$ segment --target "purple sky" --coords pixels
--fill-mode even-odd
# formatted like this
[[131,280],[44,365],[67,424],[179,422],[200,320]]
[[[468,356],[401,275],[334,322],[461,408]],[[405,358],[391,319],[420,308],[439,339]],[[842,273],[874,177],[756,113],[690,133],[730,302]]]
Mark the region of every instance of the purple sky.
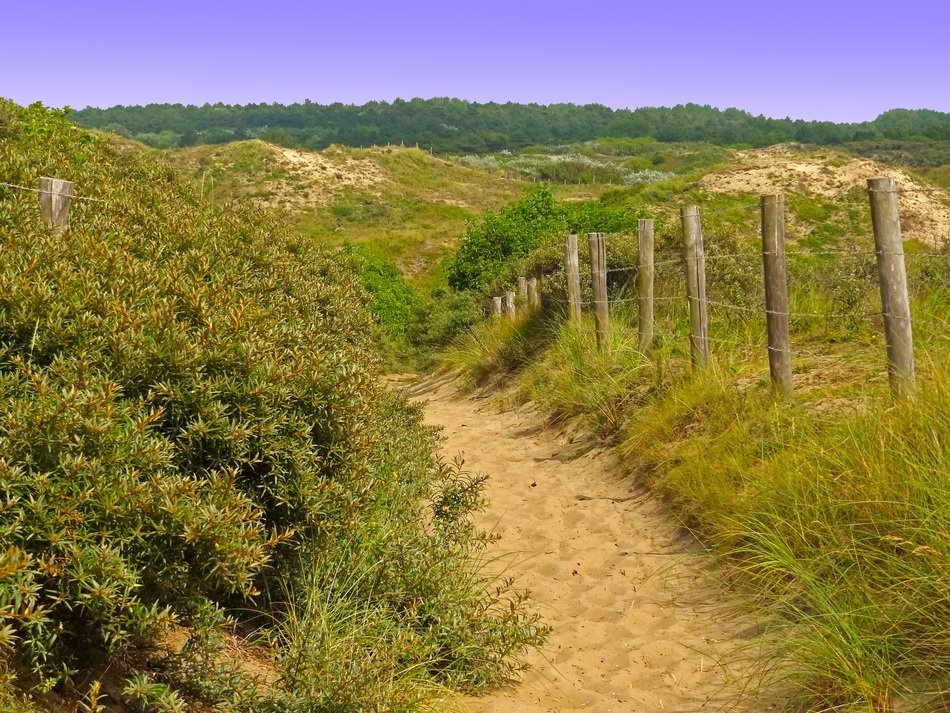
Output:
[[40,2],[4,2],[0,12],[0,95],[24,104],[39,100],[50,106],[86,107],[156,102],[211,103],[291,102],[300,101],[357,103],[398,98],[449,96],[478,101],[601,103],[612,107],[667,106],[689,102],[739,108],[766,116],[841,121],[870,120],[886,109],[897,107],[950,110],[950,0],[651,0],[609,1],[427,0],[379,2],[270,0],[263,2],[49,0]]

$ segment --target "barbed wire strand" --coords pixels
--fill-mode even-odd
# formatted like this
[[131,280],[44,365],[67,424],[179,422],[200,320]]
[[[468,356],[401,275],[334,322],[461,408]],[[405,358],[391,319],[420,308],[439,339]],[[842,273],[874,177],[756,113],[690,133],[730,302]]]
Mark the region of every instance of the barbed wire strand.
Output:
[[[697,301],[712,306],[746,313],[785,316],[791,319],[865,319],[881,316],[891,316],[879,311],[865,312],[828,312],[782,311],[766,309],[764,305],[752,307],[705,298]],[[654,303],[678,302],[687,303],[696,299],[688,296],[662,296],[653,298]],[[624,304],[639,302],[641,298],[637,297],[620,298],[608,300],[608,305]],[[549,296],[548,300],[556,304],[569,305],[570,301]],[[596,301],[580,301],[580,306],[594,306]],[[897,317],[903,319],[912,319],[907,317]]]
[[699,207],[699,214],[701,220],[704,215],[715,215],[729,213],[733,213],[741,211],[756,211],[760,209],[760,205],[756,203],[757,204],[745,205],[741,205],[729,207],[710,209]]
[[[745,342],[741,340],[729,339],[723,339],[707,336],[703,338],[709,342],[717,344],[724,344],[736,347],[750,347],[762,349],[766,346],[761,344],[756,344],[749,342]],[[692,335],[689,335],[690,342],[693,338]]]
[[[786,258],[791,262],[798,258],[824,256],[864,257],[891,256],[897,257],[902,256],[909,259],[923,258],[936,259],[950,259],[950,252],[923,252],[859,251],[841,250],[843,251],[826,251],[803,253],[785,253]],[[706,262],[722,259],[744,258],[757,261],[760,256],[769,256],[779,254],[764,251],[753,253],[718,253],[708,254],[704,256]],[[682,265],[688,260],[695,260],[699,258],[688,258],[683,257],[652,263],[654,269],[671,265]],[[606,269],[604,273],[611,274],[623,272],[635,272],[641,269],[641,265],[630,265]]]
[[[0,186],[9,187],[32,192],[39,194],[54,195],[60,195],[59,193],[52,191],[39,189],[12,183],[0,182]],[[104,203],[108,202],[108,200],[73,194],[70,198],[72,200],[77,200]]]

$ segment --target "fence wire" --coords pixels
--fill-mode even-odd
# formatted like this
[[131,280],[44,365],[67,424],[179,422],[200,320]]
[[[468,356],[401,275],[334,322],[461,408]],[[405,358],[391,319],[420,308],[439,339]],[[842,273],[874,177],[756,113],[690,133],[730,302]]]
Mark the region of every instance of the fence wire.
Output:
[[[45,195],[61,195],[59,192],[44,190],[16,184],[4,182],[0,182],[0,186],[3,186]],[[75,195],[70,196],[70,200],[85,201],[103,203],[107,203],[107,199],[92,198],[94,197],[73,194]]]
[[[677,305],[685,308],[698,302],[704,304],[717,320],[730,314],[741,315],[742,323],[749,324],[748,319],[755,315],[762,315],[759,338],[747,328],[741,329],[735,338],[704,335],[703,339],[710,345],[740,350],[744,349],[763,350],[770,353],[794,354],[795,348],[768,344],[766,324],[769,317],[785,317],[790,326],[813,321],[856,324],[872,320],[893,319],[899,322],[917,320],[931,324],[950,326],[946,317],[931,310],[915,310],[913,315],[897,314],[880,308],[871,310],[849,308],[845,311],[832,309],[820,310],[791,307],[783,310],[766,309],[761,283],[758,287],[759,296],[750,303],[738,303],[716,295],[699,298],[686,295],[653,295],[652,300],[658,314],[668,311],[664,307]],[[930,262],[943,265],[950,256],[950,250],[897,251],[876,249],[873,235],[851,236],[871,246],[863,249],[853,247],[812,249],[796,246],[784,253],[786,273],[790,281],[796,280],[795,274],[802,270],[808,271],[796,278],[804,283],[814,278],[813,269],[833,270],[834,265],[854,260],[873,262],[881,258],[903,257],[907,263],[918,264]],[[639,281],[644,267],[652,268],[656,287],[668,292],[673,277],[666,268],[684,272],[690,261],[683,253],[674,257],[664,257],[650,265],[630,264],[611,267],[605,270],[606,275],[622,278],[626,285]],[[714,237],[707,239],[707,251],[702,260],[713,265],[732,263],[738,272],[753,276],[750,271],[755,264],[755,276],[761,280],[763,261],[780,254],[761,250],[718,252],[713,246],[719,241]],[[622,291],[607,301],[610,307],[642,302],[644,298],[637,294]],[[857,304],[865,303],[874,285],[862,285],[858,295],[850,297]],[[547,303],[567,308],[570,300],[548,294],[544,298]],[[655,325],[655,338],[667,339],[675,335]],[[595,306],[595,300],[582,298],[578,305],[584,312]],[[718,292],[716,273],[712,272],[707,288]],[[834,272],[827,272],[828,289],[835,289]],[[718,211],[703,211],[703,215],[713,212],[736,212],[736,206]],[[758,210],[759,206],[742,206],[738,210]],[[691,335],[683,335],[684,341],[689,343],[695,338]],[[685,309],[674,318],[679,322],[685,315]],[[814,259],[831,261],[827,263],[808,263]],[[837,300],[832,293],[824,299]],[[738,239],[730,235],[729,240]]]

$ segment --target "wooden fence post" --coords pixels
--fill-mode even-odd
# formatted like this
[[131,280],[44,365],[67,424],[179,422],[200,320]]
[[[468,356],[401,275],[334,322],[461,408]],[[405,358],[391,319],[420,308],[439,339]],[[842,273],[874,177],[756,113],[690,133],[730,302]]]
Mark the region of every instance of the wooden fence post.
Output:
[[895,399],[913,396],[915,389],[915,369],[913,353],[912,325],[908,294],[899,212],[897,184],[892,176],[867,180],[876,250],[890,385]]
[[604,233],[589,233],[588,238],[590,250],[595,318],[595,327],[597,347],[601,349],[605,347],[609,323],[609,313],[606,280],[606,261]]
[[518,298],[522,306],[527,306],[527,299],[528,295],[527,286],[527,279],[524,277],[517,277]]
[[507,315],[512,318],[516,315],[515,291],[507,291],[505,295],[505,310]]
[[789,331],[789,307],[785,253],[785,225],[784,196],[780,194],[761,196],[760,201],[766,313],[769,364],[772,387],[786,397],[791,397],[793,392],[792,364]]
[[709,359],[708,328],[708,317],[706,293],[704,248],[699,209],[697,205],[681,208],[681,218],[685,252],[685,265],[691,328],[690,341],[691,357],[694,368],[705,366]]
[[49,225],[53,227],[54,234],[59,235],[68,227],[68,220],[71,200],[74,194],[74,186],[72,182],[60,179],[47,177],[40,177],[39,182],[39,206],[42,219]]
[[492,299],[492,314],[494,318],[500,318],[502,315],[502,296],[494,296]]
[[652,348],[654,325],[654,221],[650,219],[639,219],[638,224],[638,314],[639,348],[642,354],[649,354]]
[[527,282],[528,307],[533,310],[539,306],[540,302],[538,291],[537,277],[530,277]]
[[565,239],[565,271],[567,286],[567,292],[570,318],[575,322],[580,320],[581,314],[581,302],[580,279],[578,249],[577,234],[568,234]]

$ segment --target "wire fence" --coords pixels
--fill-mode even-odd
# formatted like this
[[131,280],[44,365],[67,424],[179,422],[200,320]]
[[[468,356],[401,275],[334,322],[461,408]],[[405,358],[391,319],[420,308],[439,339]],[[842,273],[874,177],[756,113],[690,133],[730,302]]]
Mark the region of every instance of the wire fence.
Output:
[[[648,221],[651,244],[646,258],[642,253],[643,232],[637,237],[641,247],[635,264],[613,265],[600,271],[594,266],[589,276],[572,273],[570,258],[561,273],[541,275],[545,303],[571,315],[604,307],[591,296],[591,286],[602,281],[609,306],[629,321],[636,312],[641,333],[641,350],[648,354],[649,344],[643,346],[644,310],[649,310],[649,332],[651,339],[658,316],[667,330],[680,328],[687,316],[690,323],[689,341],[691,348],[700,345],[700,355],[709,353],[709,344],[765,350],[771,363],[780,354],[787,360],[794,351],[790,331],[811,330],[821,321],[835,327],[864,323],[875,330],[883,327],[888,372],[896,397],[913,393],[913,362],[909,283],[917,294],[936,275],[942,285],[950,289],[950,249],[905,249],[900,233],[898,197],[916,192],[947,203],[946,197],[930,191],[894,188],[893,179],[872,179],[868,188],[874,234],[849,235],[851,245],[842,248],[799,245],[786,254],[784,200],[779,197],[782,210],[779,218],[767,218],[764,200],[758,204],[703,211],[702,215],[762,210],[762,249],[742,251],[720,247],[753,242],[753,236],[739,232],[728,240],[700,236],[698,253],[691,253],[688,219],[694,207],[682,211],[684,246],[676,256],[662,255],[652,261],[652,221]],[[947,329],[948,316],[930,308],[916,314],[931,329]],[[769,285],[769,265],[781,267],[781,286]],[[733,328],[739,323],[750,324],[761,317],[758,333]],[[766,241],[766,233],[779,229],[782,237],[777,246]],[[573,281],[580,299],[572,299],[567,284]],[[870,304],[876,291],[883,300],[877,308]],[[603,234],[590,233],[591,250]],[[598,345],[604,328],[598,315]],[[773,331],[785,330],[784,338],[774,338]],[[909,280],[906,265],[915,266]],[[787,390],[792,386],[789,366]],[[710,315],[715,331],[710,336]],[[878,276],[877,291],[871,278]],[[624,306],[633,308],[624,316]]]
[[[567,286],[552,286],[552,274],[520,279],[517,299],[514,290],[492,300],[492,313],[496,316],[517,314],[518,308],[534,308],[540,303],[538,277],[547,303],[563,306],[575,318],[585,309],[594,310],[598,345],[602,344],[609,325],[609,305],[638,304],[641,349],[648,354],[658,306],[681,310],[676,317],[688,315],[690,326],[689,342],[695,367],[702,367],[709,354],[709,344],[738,345],[741,340],[710,336],[709,314],[735,316],[742,322],[761,314],[767,326],[770,372],[777,373],[774,356],[791,354],[789,325],[806,320],[883,320],[888,369],[895,395],[907,395],[913,391],[913,348],[906,262],[939,264],[950,287],[950,271],[946,268],[950,250],[914,250],[906,253],[901,237],[898,203],[901,194],[920,194],[948,203],[945,197],[931,191],[901,189],[892,178],[869,180],[868,194],[871,205],[874,249],[803,248],[786,255],[784,197],[764,195],[759,203],[706,210],[703,215],[759,211],[761,216],[762,251],[719,250],[719,245],[735,245],[732,241],[703,238],[699,208],[693,205],[680,211],[685,244],[679,254],[653,257],[653,221],[640,221],[638,263],[608,267],[604,233],[590,233],[592,293],[601,297],[582,299],[576,236],[568,236],[564,275]],[[813,271],[815,258],[839,267],[844,259],[858,261],[853,273],[835,287],[846,310],[801,310],[789,296],[787,275],[801,269]],[[58,232],[67,226],[71,201],[109,202],[105,199],[75,194],[72,182],[42,177],[38,188],[0,181],[0,187],[39,194],[42,218]],[[864,310],[872,259],[878,266],[881,309]],[[946,327],[945,316],[927,311],[923,315]],[[786,359],[783,368],[786,372],[785,390],[791,390],[790,365]],[[851,239],[867,245],[873,236],[863,235]],[[631,297],[627,291],[631,282],[637,285],[637,294]],[[685,276],[686,292],[675,274]],[[805,282],[814,275],[792,276]],[[761,341],[745,345],[762,349]],[[707,286],[707,263],[712,266]],[[854,275],[864,281],[854,285]],[[676,289],[680,294],[665,294]]]
[[[24,191],[31,192],[41,195],[62,195],[62,191],[40,189],[7,182],[0,182],[0,186],[11,188]],[[108,199],[95,198],[90,196],[86,196],[74,194],[70,196],[71,200],[95,202],[100,203],[107,203]]]

